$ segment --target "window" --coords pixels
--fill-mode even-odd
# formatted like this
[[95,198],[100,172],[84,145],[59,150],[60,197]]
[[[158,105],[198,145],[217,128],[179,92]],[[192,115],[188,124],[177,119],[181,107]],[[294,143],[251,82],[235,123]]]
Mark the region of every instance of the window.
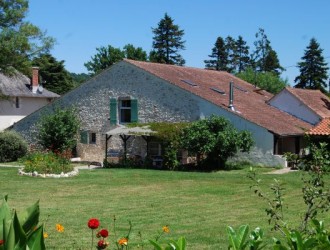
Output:
[[222,95],[225,95],[225,92],[219,89],[215,88],[210,87],[212,88],[209,89],[213,90],[213,91],[218,93]]
[[120,100],[120,123],[127,123],[131,122],[131,100]]
[[190,80],[182,79],[181,81],[189,85],[194,87],[199,86],[197,84]]
[[[119,98],[118,100],[114,98],[110,98],[110,124],[112,125],[116,125],[118,120],[120,124],[130,123],[133,122],[137,122],[138,120],[138,106],[137,101],[136,99],[132,99],[128,98]],[[118,112],[118,117],[117,115]]]
[[89,133],[89,144],[96,144],[96,133]]
[[81,131],[80,134],[80,142],[84,144],[96,144],[96,134],[95,132],[85,131]]
[[20,108],[20,101],[19,97],[16,97],[15,100],[15,106],[16,108]]

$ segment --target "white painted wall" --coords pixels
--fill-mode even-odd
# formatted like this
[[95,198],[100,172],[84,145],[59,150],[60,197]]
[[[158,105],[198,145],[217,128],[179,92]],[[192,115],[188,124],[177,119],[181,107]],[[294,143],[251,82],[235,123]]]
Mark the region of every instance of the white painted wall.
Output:
[[44,106],[48,104],[49,102],[47,98],[39,98],[23,97],[19,97],[19,108],[16,108],[16,97],[11,97],[7,100],[0,100],[0,131],[5,129],[26,116],[34,112]]
[[231,112],[224,109],[221,109],[217,106],[211,103],[201,99],[199,103],[200,111],[200,117],[202,118],[211,116],[212,114],[222,116],[226,118],[239,130],[247,130],[251,132],[253,136],[255,142],[255,146],[263,151],[263,153],[268,153],[273,154],[274,136],[268,130],[241,117]]
[[320,117],[303,103],[288,91],[285,89],[277,95],[272,99],[270,100],[269,104],[292,115],[313,125],[315,125],[320,122]]

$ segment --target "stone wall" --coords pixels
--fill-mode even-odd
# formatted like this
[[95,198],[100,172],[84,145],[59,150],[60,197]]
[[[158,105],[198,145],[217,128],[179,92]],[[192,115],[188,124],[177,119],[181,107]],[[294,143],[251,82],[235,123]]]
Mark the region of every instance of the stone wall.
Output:
[[[81,123],[81,130],[88,131],[96,133],[96,144],[87,144],[77,143],[77,150],[78,154],[83,160],[100,161],[104,160],[105,144],[105,133],[111,129],[115,128],[115,126],[110,126],[109,117],[109,102],[110,98],[128,97],[138,100],[138,115],[140,123],[166,121],[166,122],[189,121],[195,120],[199,118],[199,113],[197,104],[192,95],[170,84],[165,81],[145,72],[130,64],[125,62],[119,62],[100,74],[92,78],[84,84],[68,93],[58,100],[14,125],[14,130],[18,131],[30,143],[36,143],[37,123],[43,113],[50,113],[56,106],[65,107],[74,107],[78,110]],[[110,147],[120,148],[123,142],[118,138],[115,137],[110,139]]]
[[[213,114],[228,116],[239,129],[252,129],[257,140],[260,136],[263,138],[261,142],[268,138],[267,143],[272,146],[272,135],[264,129],[235,115],[230,114],[222,109],[209,102],[136,67],[127,62],[123,61],[114,65],[91,79],[84,84],[68,93],[58,100],[22,120],[14,126],[14,129],[20,133],[27,139],[29,143],[35,143],[36,124],[42,113],[46,113],[51,112],[55,106],[74,107],[78,110],[81,121],[81,130],[88,131],[96,133],[96,144],[81,144],[78,139],[77,148],[78,155],[84,160],[102,162],[105,156],[105,133],[116,127],[109,122],[110,114],[110,98],[128,97],[138,100],[138,115],[139,123],[193,121]],[[139,137],[132,137],[129,142],[129,150],[134,154],[135,151],[142,155],[145,154],[144,149],[145,142]],[[109,141],[109,148],[123,149],[123,145],[122,141],[119,137],[113,136]],[[131,140],[139,142],[134,144]]]

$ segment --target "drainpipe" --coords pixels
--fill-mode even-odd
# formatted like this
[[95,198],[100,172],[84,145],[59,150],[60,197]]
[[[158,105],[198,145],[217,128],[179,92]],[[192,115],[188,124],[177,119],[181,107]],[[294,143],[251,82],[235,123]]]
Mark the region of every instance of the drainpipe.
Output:
[[234,104],[233,106],[234,94],[233,83],[231,80],[230,84],[230,88],[229,101],[229,105],[228,107],[233,111],[235,111]]

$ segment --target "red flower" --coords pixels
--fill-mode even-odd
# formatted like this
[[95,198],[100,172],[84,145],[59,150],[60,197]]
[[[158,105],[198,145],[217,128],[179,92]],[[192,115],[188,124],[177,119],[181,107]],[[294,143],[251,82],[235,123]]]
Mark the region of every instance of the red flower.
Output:
[[101,241],[98,241],[98,248],[101,249],[105,249],[109,244],[109,243],[103,240],[99,240]]
[[89,220],[88,223],[88,227],[91,229],[97,229],[99,227],[99,223],[100,224],[98,219],[94,218],[93,218]]
[[0,240],[0,246],[4,244],[5,241],[4,240]]
[[106,238],[107,237],[108,237],[109,234],[108,231],[109,230],[104,229],[100,230],[97,234],[98,239],[100,237]]

